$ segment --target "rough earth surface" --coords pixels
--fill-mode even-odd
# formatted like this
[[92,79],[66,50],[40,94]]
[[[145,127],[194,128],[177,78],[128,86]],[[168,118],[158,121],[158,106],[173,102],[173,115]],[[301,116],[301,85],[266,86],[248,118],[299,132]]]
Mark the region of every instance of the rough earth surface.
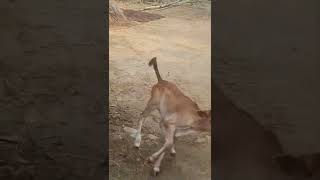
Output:
[[[148,118],[142,129],[143,136],[140,150],[135,149],[133,145],[133,139],[130,134],[137,125],[139,115],[143,110],[150,95],[151,86],[157,82],[153,69],[147,66],[150,59],[155,56],[158,58],[158,64],[161,75],[164,79],[174,82],[183,92],[194,100],[203,109],[211,109],[211,49],[211,29],[210,20],[211,16],[210,1],[203,1],[193,4],[186,4],[166,9],[147,11],[150,15],[127,10],[127,14],[134,14],[131,19],[136,21],[128,26],[110,27],[109,34],[109,101],[110,105],[109,124],[109,178],[115,180],[140,179],[164,179],[168,180],[185,179],[193,179],[206,180],[211,179],[211,136],[203,133],[199,136],[184,136],[177,139],[176,149],[177,153],[176,157],[166,156],[162,163],[160,176],[156,177],[151,176],[152,166],[144,161],[162,146],[164,141],[159,129],[159,116],[156,111],[152,117]],[[118,3],[124,9],[137,10],[143,8],[138,4]]]

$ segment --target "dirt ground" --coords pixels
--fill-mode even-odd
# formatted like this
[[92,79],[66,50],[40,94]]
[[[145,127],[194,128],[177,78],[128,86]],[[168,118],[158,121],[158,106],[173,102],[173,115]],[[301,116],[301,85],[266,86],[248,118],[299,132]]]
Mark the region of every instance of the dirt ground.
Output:
[[[162,166],[162,173],[157,177],[151,177],[152,166],[144,161],[164,143],[158,126],[158,114],[154,113],[154,117],[147,120],[142,128],[142,143],[139,151],[133,147],[133,139],[124,129],[125,127],[136,128],[139,115],[144,108],[149,97],[151,86],[156,83],[156,77],[152,68],[148,67],[147,63],[155,55],[158,59],[158,66],[163,78],[176,83],[181,90],[195,101],[203,109],[211,109],[211,70],[210,66],[211,60],[211,27],[210,20],[211,16],[210,1],[204,1],[193,4],[185,4],[180,6],[159,10],[148,11],[148,13],[164,16],[160,19],[147,22],[136,22],[133,26],[111,27],[109,31],[109,101],[110,105],[109,124],[109,178],[115,180],[140,179],[164,179],[168,180],[185,179],[195,179],[204,180],[211,179],[211,136],[204,134],[199,137],[187,136],[178,138],[176,148],[177,153],[176,157],[165,156]],[[123,9],[139,9],[142,7],[137,4],[119,3]],[[151,133],[157,137],[150,137]]]

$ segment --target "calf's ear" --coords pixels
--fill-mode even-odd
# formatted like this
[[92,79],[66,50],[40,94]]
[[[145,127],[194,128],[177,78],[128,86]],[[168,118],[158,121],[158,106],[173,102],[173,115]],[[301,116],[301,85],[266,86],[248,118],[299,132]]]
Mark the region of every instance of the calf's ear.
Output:
[[209,110],[207,112],[209,117],[210,115],[211,117],[211,110]]
[[198,112],[197,110],[197,114],[201,117],[204,118],[208,117],[208,113],[205,111],[199,110]]

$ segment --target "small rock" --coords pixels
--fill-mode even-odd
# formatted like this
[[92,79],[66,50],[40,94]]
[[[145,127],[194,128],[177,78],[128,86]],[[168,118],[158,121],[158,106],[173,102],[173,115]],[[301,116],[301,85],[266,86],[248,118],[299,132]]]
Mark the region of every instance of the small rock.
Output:
[[121,135],[117,135],[113,134],[112,136],[112,140],[117,141],[119,141],[123,139]]
[[160,138],[156,136],[151,134],[147,134],[149,135],[147,137],[152,140],[156,140]]
[[121,141],[123,138],[119,133],[118,137]]

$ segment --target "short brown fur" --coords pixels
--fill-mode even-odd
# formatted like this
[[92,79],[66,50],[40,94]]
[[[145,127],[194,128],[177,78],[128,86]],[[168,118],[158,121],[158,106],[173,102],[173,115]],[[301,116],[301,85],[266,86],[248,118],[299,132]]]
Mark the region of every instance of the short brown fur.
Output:
[[160,171],[159,167],[163,158],[165,152],[170,148],[171,154],[175,154],[174,143],[174,137],[180,133],[187,132],[200,132],[204,131],[211,132],[211,110],[204,111],[200,110],[199,106],[188,97],[181,92],[177,86],[173,83],[162,79],[159,72],[157,64],[156,56],[149,61],[149,66],[153,66],[158,80],[158,83],[153,86],[151,92],[151,96],[144,111],[142,112],[142,116],[139,121],[138,130],[135,142],[135,146],[138,147],[140,146],[141,138],[141,130],[144,119],[154,110],[158,110],[161,118],[160,125],[165,137],[165,143],[163,147],[149,158],[149,162],[154,162],[154,173],[156,174]]

